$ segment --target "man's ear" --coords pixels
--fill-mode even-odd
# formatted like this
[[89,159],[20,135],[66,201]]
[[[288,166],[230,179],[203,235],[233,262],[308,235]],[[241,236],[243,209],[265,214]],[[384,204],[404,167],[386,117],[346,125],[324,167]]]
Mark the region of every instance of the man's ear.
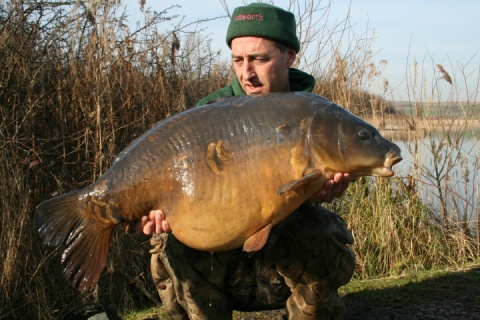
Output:
[[291,48],[288,48],[286,54],[287,52],[287,65],[289,69],[293,64],[295,62],[296,56],[297,54],[295,50]]

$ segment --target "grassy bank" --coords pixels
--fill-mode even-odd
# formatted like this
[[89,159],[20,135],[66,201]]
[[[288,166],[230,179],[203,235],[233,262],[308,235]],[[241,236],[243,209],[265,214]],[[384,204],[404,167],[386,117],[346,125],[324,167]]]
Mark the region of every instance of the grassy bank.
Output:
[[[459,268],[440,270],[433,270],[402,274],[397,276],[375,278],[367,280],[354,280],[342,288],[340,292],[347,309],[345,316],[345,320],[396,319],[477,319],[480,315],[480,288],[477,284],[480,280],[480,264],[476,262]],[[169,319],[162,307],[159,307],[123,314],[124,320],[164,319]],[[285,310],[277,310],[262,312],[234,312],[234,320],[248,320],[275,319],[285,314]]]

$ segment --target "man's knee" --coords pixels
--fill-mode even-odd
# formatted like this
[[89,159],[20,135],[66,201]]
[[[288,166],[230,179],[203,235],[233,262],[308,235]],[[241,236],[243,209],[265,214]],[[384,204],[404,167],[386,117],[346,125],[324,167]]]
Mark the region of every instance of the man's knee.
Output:
[[152,254],[152,273],[156,273],[157,278],[162,286],[158,291],[169,314],[185,314],[186,319],[232,319],[232,303],[224,293],[224,285],[231,254],[226,252],[212,254],[192,249],[183,244],[170,234],[162,243],[160,252]]
[[345,306],[336,290],[331,290],[327,281],[321,283],[299,284],[292,292],[292,294],[288,300],[286,305],[289,319],[302,320],[325,319],[342,319],[345,312]]
[[164,264],[161,259],[160,255],[162,254],[164,247],[166,238],[162,235],[156,235],[151,238],[150,243],[153,248],[150,250],[151,256],[150,264],[151,274],[155,284],[158,287],[164,281],[170,278],[170,275],[166,269]]
[[178,302],[173,280],[166,266],[161,257],[164,253],[167,235],[162,234],[152,236],[150,243],[153,247],[150,251],[151,255],[150,266],[152,278],[157,289],[158,294],[161,300],[165,310],[169,315],[170,319],[177,320],[188,320],[189,318],[182,306]]
[[290,319],[341,319],[344,312],[344,305],[338,294],[338,288],[349,282],[354,272],[355,262],[354,254],[349,245],[353,243],[353,238],[342,218],[337,214],[320,207],[305,207],[294,214],[295,221],[283,227],[285,234],[279,236],[279,245],[287,243],[295,249],[286,254],[277,266],[278,271],[285,279],[286,284],[290,287],[292,294],[286,303]]

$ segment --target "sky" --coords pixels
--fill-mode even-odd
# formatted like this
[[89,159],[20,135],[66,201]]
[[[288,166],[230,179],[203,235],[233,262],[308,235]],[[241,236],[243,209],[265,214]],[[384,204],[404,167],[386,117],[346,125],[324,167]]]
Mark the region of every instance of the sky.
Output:
[[[480,76],[480,0],[404,0],[400,1],[380,0],[332,0],[329,20],[333,22],[342,20],[350,11],[350,20],[354,30],[360,34],[364,34],[366,29],[374,30],[375,39],[372,46],[374,53],[373,62],[377,64],[384,59],[388,62],[382,69],[381,77],[389,82],[389,90],[383,94],[389,100],[407,100],[411,101],[426,98],[434,92],[433,99],[438,100],[471,101],[478,102],[480,98],[479,86]],[[147,0],[145,7],[155,11],[161,11],[176,3],[182,8],[173,8],[168,13],[180,15],[187,22],[227,15],[219,0]],[[229,19],[225,17],[205,24],[205,32],[211,35],[213,50],[221,49],[227,60],[229,56],[229,50],[224,41]],[[138,1],[125,1],[130,23],[141,19]],[[423,81],[419,81],[417,92],[426,87],[425,94],[413,94],[413,66],[415,60],[418,65]],[[441,64],[453,80],[453,86],[443,79],[435,64]],[[244,5],[245,1],[237,0],[225,0],[231,12],[237,6]],[[285,9],[288,5],[289,0],[275,0],[274,4]],[[328,1],[322,0],[327,5]]]

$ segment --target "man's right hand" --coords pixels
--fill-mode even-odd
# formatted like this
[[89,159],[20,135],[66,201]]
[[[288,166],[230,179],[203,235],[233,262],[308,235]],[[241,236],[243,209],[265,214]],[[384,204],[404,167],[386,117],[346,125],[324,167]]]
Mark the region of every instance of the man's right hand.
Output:
[[151,210],[148,216],[144,216],[135,224],[134,229],[139,232],[142,232],[147,235],[151,235],[153,233],[159,234],[164,233],[170,233],[171,231],[170,227],[168,223],[165,218],[165,216],[162,210]]
[[341,197],[345,192],[351,180],[351,177],[349,173],[336,173],[332,179],[326,181],[323,189],[311,198],[314,202],[320,203],[327,202],[327,203],[331,202],[336,198]]

